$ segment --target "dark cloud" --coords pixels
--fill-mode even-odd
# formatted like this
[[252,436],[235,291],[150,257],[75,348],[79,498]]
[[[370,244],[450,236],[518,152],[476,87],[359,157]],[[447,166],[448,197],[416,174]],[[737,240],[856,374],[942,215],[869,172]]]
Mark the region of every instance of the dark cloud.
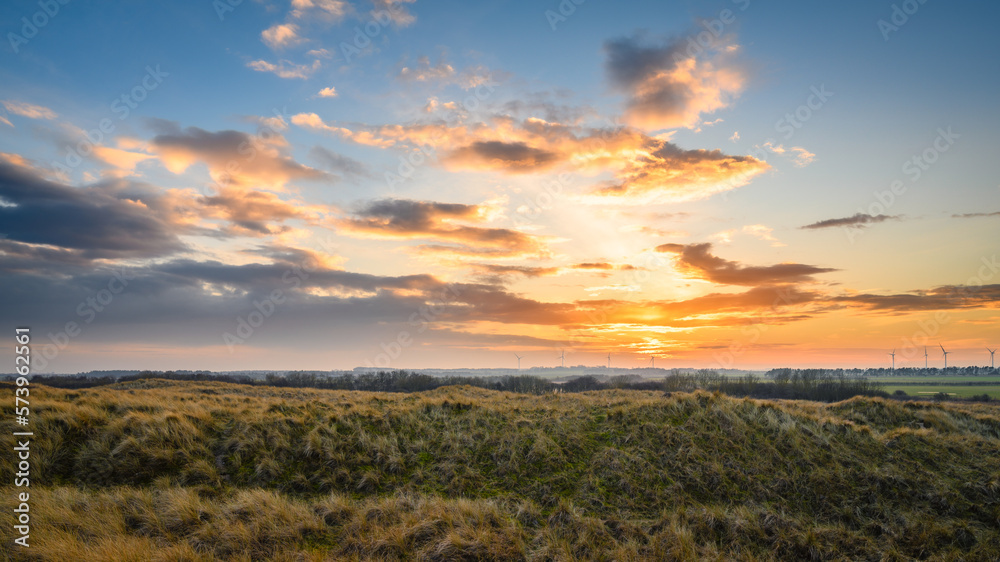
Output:
[[9,204],[0,206],[0,233],[9,240],[32,244],[41,244],[78,251],[80,256],[91,258],[156,257],[181,251],[186,247],[177,236],[180,229],[166,218],[169,214],[162,197],[154,191],[141,185],[122,182],[106,182],[78,188],[41,178],[33,170],[0,162],[0,198]]
[[800,227],[803,229],[816,229],[840,227],[849,227],[862,228],[868,225],[883,222],[887,220],[900,220],[900,216],[880,215],[872,215],[861,213],[848,217],[824,220]]
[[952,218],[974,218],[985,217],[1000,216],[1000,211],[994,212],[986,213],[982,212],[978,213],[952,214]]
[[268,135],[256,136],[233,130],[211,132],[193,126],[181,130],[173,122],[157,121],[152,125],[160,131],[150,142],[150,149],[157,154],[168,170],[180,174],[195,162],[203,162],[209,167],[213,180],[224,186],[279,189],[290,181],[302,179],[313,180],[331,179],[327,173],[299,164],[284,151],[287,143],[281,134],[270,130]]
[[730,99],[742,90],[745,79],[743,70],[734,62],[732,54],[736,49],[728,37],[720,37],[714,43],[700,49],[700,53],[688,52],[691,44],[683,39],[659,44],[649,44],[640,35],[608,41],[603,45],[607,56],[606,69],[612,86],[628,95],[625,117],[629,123],[649,129],[693,127],[699,124],[701,114],[712,112],[727,106]]
[[530,146],[524,142],[480,141],[453,151],[443,159],[447,163],[456,163],[466,166],[477,165],[487,169],[499,169],[514,173],[523,172],[535,172],[550,168],[560,162],[557,153]]
[[545,253],[545,247],[537,238],[516,230],[464,225],[456,222],[484,222],[489,209],[485,206],[396,199],[385,199],[368,203],[354,213],[353,217],[338,220],[336,224],[344,233],[372,238],[423,239],[453,243],[458,246],[426,245],[419,247],[427,251],[451,253],[456,256],[499,256],[536,255]]
[[786,263],[767,266],[747,266],[712,255],[710,251],[712,247],[712,243],[684,244],[663,244],[655,249],[660,252],[678,254],[677,263],[682,271],[698,278],[721,284],[757,286],[762,285],[807,282],[813,281],[812,275],[835,271],[835,269],[818,267],[804,264]]
[[874,311],[889,311],[901,313],[922,311],[994,307],[1000,305],[1000,284],[978,286],[972,285],[950,285],[940,286],[930,290],[889,295],[861,294],[831,297],[830,302],[859,306]]

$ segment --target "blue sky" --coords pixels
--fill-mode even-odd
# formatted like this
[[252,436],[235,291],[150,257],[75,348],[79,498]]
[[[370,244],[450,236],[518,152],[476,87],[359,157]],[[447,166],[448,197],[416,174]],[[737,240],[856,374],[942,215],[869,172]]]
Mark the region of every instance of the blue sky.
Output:
[[[928,318],[941,326],[921,338],[955,345],[954,364],[979,364],[981,347],[995,345],[997,281],[978,272],[997,252],[1000,185],[995,136],[1000,119],[995,100],[1000,75],[995,6],[969,2],[587,2],[244,1],[218,14],[218,3],[9,2],[0,7],[4,50],[0,69],[0,149],[5,167],[2,239],[5,322],[56,334],[120,267],[130,268],[138,279],[43,366],[60,372],[89,368],[347,368],[374,362],[442,286],[464,287],[401,353],[379,367],[501,366],[515,350],[546,357],[566,348],[588,363],[611,351],[640,365],[654,354],[664,366],[876,365],[923,330]],[[234,329],[275,288],[289,296],[250,337],[233,344]],[[113,128],[92,155],[68,170],[55,165],[105,119]],[[295,287],[271,274],[305,262],[327,276]],[[421,161],[403,182],[386,179],[407,156]],[[799,291],[800,301],[768,307],[766,292]],[[45,224],[47,215],[88,234],[77,239]],[[908,161],[927,155],[935,159],[916,178]],[[124,117],[121,96],[142,96]],[[45,22],[32,37],[21,18]],[[794,130],[783,124],[794,114],[808,117]],[[234,163],[239,169],[230,184],[223,168]]]

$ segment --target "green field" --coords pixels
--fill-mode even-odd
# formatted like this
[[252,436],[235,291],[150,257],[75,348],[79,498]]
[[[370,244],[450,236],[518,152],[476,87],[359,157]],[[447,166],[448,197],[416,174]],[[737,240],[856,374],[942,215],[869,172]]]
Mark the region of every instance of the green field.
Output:
[[1000,399],[1000,385],[935,385],[885,384],[884,390],[890,394],[898,390],[902,390],[911,396],[922,397],[929,397],[935,394],[942,392],[954,395],[958,397],[968,397],[976,395],[988,394],[992,399]]
[[897,383],[929,383],[933,382],[950,383],[993,383],[1000,384],[1000,376],[918,376],[902,377],[884,376],[882,377],[869,377],[869,380],[890,384]]

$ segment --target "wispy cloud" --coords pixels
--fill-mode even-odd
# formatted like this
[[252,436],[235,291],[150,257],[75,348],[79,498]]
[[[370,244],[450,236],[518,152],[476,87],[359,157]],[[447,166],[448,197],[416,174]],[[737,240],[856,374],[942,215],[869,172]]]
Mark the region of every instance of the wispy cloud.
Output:
[[281,60],[276,64],[263,60],[255,60],[247,63],[247,67],[259,72],[269,72],[286,79],[305,79],[309,77],[323,65],[317,58],[311,65],[301,64],[296,64],[286,60]]
[[902,217],[891,215],[872,215],[861,213],[847,217],[823,220],[800,227],[803,229],[816,229],[842,227],[864,228],[869,225],[883,222],[889,220],[900,220]]
[[[4,100],[0,102],[6,110],[13,114],[33,119],[40,119],[51,120],[57,118],[57,113],[46,107],[26,102],[11,100]],[[10,125],[10,121],[3,119],[6,124]]]

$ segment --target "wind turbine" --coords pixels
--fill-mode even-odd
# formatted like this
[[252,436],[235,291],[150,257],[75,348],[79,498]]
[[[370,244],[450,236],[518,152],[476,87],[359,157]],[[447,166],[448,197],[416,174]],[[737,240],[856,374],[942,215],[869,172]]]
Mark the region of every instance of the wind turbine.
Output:
[[609,352],[607,356],[608,363],[608,367],[610,370],[611,358],[611,353]]
[[995,349],[991,350],[988,348],[986,348],[989,352],[991,356],[991,369],[995,368],[994,367],[994,355],[997,350]]
[[925,369],[928,368],[928,355],[927,348],[925,345]]
[[951,352],[946,351],[943,347],[943,345],[939,344],[942,350],[944,357],[944,364],[945,370],[947,367],[947,355]]
[[561,354],[559,357],[561,360],[561,367],[565,367],[565,351],[563,350],[562,349]]
[[520,360],[524,357],[517,355],[516,353],[514,354],[517,359],[517,369],[520,370]]
[[890,353],[889,354],[892,358],[892,369],[894,370],[895,351],[893,348],[893,351]]
[[651,354],[650,361],[650,368],[655,368],[655,356],[652,356]]

